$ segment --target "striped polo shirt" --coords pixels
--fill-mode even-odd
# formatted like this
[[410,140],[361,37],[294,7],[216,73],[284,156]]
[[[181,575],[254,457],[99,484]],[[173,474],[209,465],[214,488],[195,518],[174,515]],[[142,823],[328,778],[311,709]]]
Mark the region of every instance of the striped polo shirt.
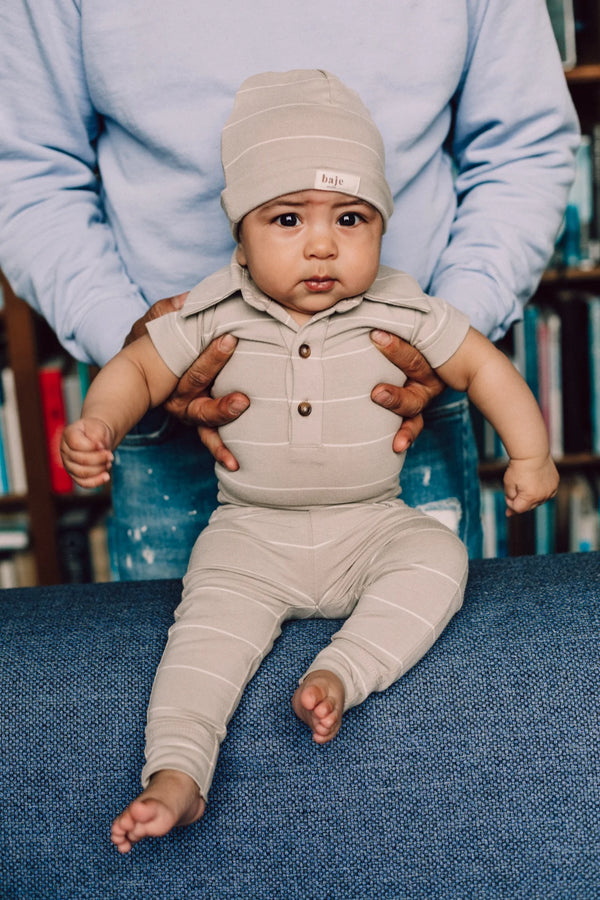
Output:
[[159,354],[173,373],[180,377],[213,339],[227,332],[238,338],[237,350],[214,382],[214,396],[242,390],[250,399],[251,405],[238,419],[220,429],[221,437],[240,463],[238,471],[232,473],[216,463],[220,502],[294,509],[396,498],[404,455],[394,453],[391,442],[399,426],[398,416],[374,403],[369,396],[377,382],[402,384],[406,377],[375,348],[369,334],[375,327],[398,335],[418,348],[432,366],[437,368],[451,357],[465,338],[470,323],[465,315],[441,300],[424,294],[412,276],[381,265],[376,280],[364,295],[339,301],[334,307],[315,314],[304,326],[295,322],[285,308],[263,294],[235,261],[198,284],[189,294],[183,309],[150,321],[148,331]]

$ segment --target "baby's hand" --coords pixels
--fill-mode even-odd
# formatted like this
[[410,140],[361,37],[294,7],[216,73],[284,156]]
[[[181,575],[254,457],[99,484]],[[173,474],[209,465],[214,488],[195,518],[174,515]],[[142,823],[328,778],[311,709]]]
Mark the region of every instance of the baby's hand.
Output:
[[98,487],[108,481],[113,459],[112,446],[112,435],[108,426],[101,419],[91,418],[83,418],[67,426],[63,432],[60,449],[64,467],[78,485],[88,488]]
[[552,459],[549,455],[544,457],[537,457],[525,459],[511,459],[504,477],[504,486],[507,509],[507,516],[525,512],[534,508],[554,497],[557,491],[559,482],[559,476]]

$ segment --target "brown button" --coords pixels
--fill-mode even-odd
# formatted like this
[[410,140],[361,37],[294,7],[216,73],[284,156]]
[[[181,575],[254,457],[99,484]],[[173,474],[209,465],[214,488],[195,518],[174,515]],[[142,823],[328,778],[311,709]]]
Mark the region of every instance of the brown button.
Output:
[[298,404],[298,411],[301,416],[305,417],[311,414],[312,411],[312,407],[310,403],[306,401],[304,401]]
[[304,342],[299,348],[299,355],[305,359],[311,356],[311,349],[309,345]]

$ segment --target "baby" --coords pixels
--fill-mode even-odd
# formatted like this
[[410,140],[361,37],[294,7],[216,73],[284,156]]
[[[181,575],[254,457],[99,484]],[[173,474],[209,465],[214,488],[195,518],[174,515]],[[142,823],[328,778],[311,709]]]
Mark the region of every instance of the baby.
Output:
[[497,430],[510,457],[504,480],[509,515],[530,509],[555,495],[558,482],[542,418],[531,392],[509,361],[452,306],[424,294],[411,276],[380,265],[381,241],[393,204],[384,173],[384,151],[379,133],[358,95],[323,70],[255,75],[241,86],[221,141],[225,186],[221,200],[238,244],[231,264],[194,287],[181,310],[150,322],[147,334],[119,352],[91,383],[80,420],[66,428],[61,447],[65,466],[78,484],[92,488],[108,480],[114,448],[149,408],[164,403],[191,362],[217,335],[230,334],[238,338],[237,350],[214,384],[218,394],[242,388],[252,401],[247,411],[221,431],[240,464],[234,473],[217,464],[220,504],[194,547],[165,652],[157,672],[148,711],[143,791],[113,823],[112,840],[123,853],[136,841],[198,820],[203,815],[220,745],[243,690],[289,618],[342,617],[346,621],[302,677],[291,704],[318,744],[331,740],[339,731],[344,711],[393,683],[425,654],[462,603],[468,560],[460,539],[436,520],[406,506],[398,496],[402,457],[391,449],[397,417],[369,400],[373,383],[398,381],[398,372],[369,340],[373,329],[396,333],[416,346],[448,385],[467,394]]

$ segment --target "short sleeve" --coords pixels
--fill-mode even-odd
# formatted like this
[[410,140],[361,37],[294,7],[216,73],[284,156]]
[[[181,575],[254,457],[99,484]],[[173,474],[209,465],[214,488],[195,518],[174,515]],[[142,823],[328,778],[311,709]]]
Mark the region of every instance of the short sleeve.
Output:
[[430,309],[426,312],[417,312],[414,334],[411,343],[422,353],[433,368],[443,365],[458,349],[464,340],[470,327],[469,318],[463,313],[444,301],[436,297],[429,297]]
[[159,317],[147,323],[147,330],[157,351],[170,370],[179,377],[186,371],[199,355],[202,349],[197,341],[198,325],[196,316],[186,317],[181,316],[180,312],[176,311]]

